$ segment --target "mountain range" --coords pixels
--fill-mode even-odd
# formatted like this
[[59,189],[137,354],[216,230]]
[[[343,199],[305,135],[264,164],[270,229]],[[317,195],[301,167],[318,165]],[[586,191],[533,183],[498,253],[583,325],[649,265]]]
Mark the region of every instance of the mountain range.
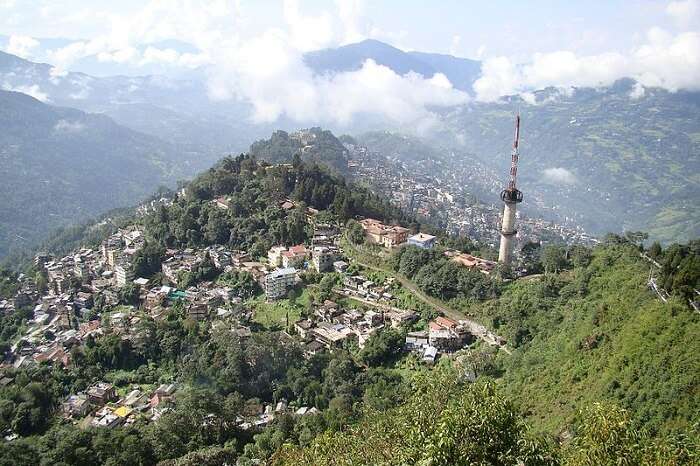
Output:
[[[642,88],[626,79],[613,86],[595,89],[576,89],[568,94],[552,88],[534,92],[527,102],[516,96],[492,103],[474,102],[435,111],[436,123],[427,133],[412,137],[419,151],[410,157],[441,157],[478,171],[485,166],[506,178],[515,110],[520,109],[523,119],[520,180],[530,214],[573,220],[595,234],[632,229],[650,231],[652,238],[667,241],[690,239],[700,234],[700,213],[693,201],[700,190],[699,168],[700,140],[700,93],[670,92],[655,88]],[[250,103],[238,100],[222,102],[209,99],[206,69],[196,70],[184,76],[94,76],[79,72],[58,72],[52,65],[32,62],[0,51],[0,88],[36,97],[31,106],[16,106],[16,96],[3,98],[13,102],[4,113],[6,119],[20,119],[27,127],[42,114],[55,126],[70,106],[87,121],[109,122],[115,130],[93,135],[94,126],[87,124],[78,137],[91,140],[73,151],[52,143],[58,136],[42,127],[40,135],[23,132],[2,134],[4,145],[13,137],[15,146],[1,145],[2,154],[14,154],[15,164],[4,169],[6,175],[20,180],[13,170],[23,170],[21,157],[27,157],[27,167],[37,163],[32,152],[51,153],[37,147],[40,141],[53,150],[61,148],[63,156],[54,158],[54,174],[89,164],[82,158],[93,157],[140,159],[144,166],[166,166],[176,160],[178,175],[164,170],[139,173],[119,172],[126,177],[132,176],[134,192],[140,195],[153,191],[159,183],[189,176],[228,153],[239,153],[275,130],[290,132],[300,125],[284,117],[273,123],[254,123]],[[404,51],[378,41],[368,41],[307,53],[303,59],[316,75],[355,70],[368,58],[401,74],[412,72],[428,77],[437,72],[443,73],[457,89],[469,92],[482,67],[478,61],[437,54]],[[340,129],[354,135],[370,130],[390,130],[395,135],[412,130],[370,115]],[[122,200],[137,200],[135,196],[107,192],[116,201],[96,204],[87,210],[74,195],[61,194],[68,204],[89,216],[98,209],[116,207]],[[26,237],[27,228],[0,237],[0,255],[7,253],[11,235]],[[25,175],[28,185],[41,193],[40,179],[29,170]],[[381,135],[372,139],[390,156],[396,141],[381,143]],[[8,191],[11,206],[23,205],[16,197],[22,191]],[[342,154],[329,162],[331,166],[343,167]],[[498,201],[496,191],[492,198],[484,186],[485,202]],[[336,125],[318,122],[339,134]],[[120,155],[121,146],[129,147],[129,154]],[[128,134],[126,146],[121,142],[122,134]]]

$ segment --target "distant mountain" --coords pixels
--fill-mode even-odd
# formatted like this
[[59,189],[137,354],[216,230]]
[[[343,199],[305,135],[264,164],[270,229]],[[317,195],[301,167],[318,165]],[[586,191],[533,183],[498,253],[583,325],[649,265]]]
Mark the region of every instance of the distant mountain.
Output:
[[254,139],[270,132],[271,128],[261,124],[259,128],[249,122],[249,105],[243,102],[216,103],[210,100],[207,93],[206,79],[202,76],[192,76],[188,79],[177,79],[161,76],[125,76],[97,77],[77,72],[59,73],[51,64],[35,63],[0,51],[0,89],[28,94],[46,103],[74,108],[93,113],[105,113],[123,126],[170,141],[186,144],[191,150],[200,152],[210,163],[216,160],[225,152],[239,152],[246,149]]
[[260,160],[264,160],[273,163],[291,163],[295,154],[300,154],[302,161],[309,161],[325,165],[337,173],[347,175],[348,152],[341,142],[329,131],[318,128],[305,129],[291,134],[281,130],[275,131],[269,139],[257,141],[251,145],[249,154]]
[[35,244],[54,228],[79,222],[112,208],[134,204],[163,184],[173,185],[176,180],[192,176],[209,165],[208,161],[200,160],[175,146],[153,137],[120,126],[106,116],[85,113],[74,109],[50,106],[22,93],[0,91],[0,198],[0,255]]
[[403,75],[409,72],[414,72],[426,77],[431,77],[438,72],[446,75],[455,88],[468,92],[472,92],[472,84],[479,77],[481,70],[481,64],[477,61],[445,55],[419,52],[405,52],[388,44],[375,40],[366,40],[361,42],[340,47],[321,50],[307,53],[304,57],[306,64],[315,72],[319,74],[358,70],[367,59],[372,59],[377,63],[388,67],[397,73]]

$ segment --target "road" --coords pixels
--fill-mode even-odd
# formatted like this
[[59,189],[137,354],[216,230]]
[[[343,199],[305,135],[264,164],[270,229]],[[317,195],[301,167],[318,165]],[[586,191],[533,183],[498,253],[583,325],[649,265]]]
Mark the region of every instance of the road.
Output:
[[[454,320],[462,321],[468,326],[471,333],[491,346],[495,346],[502,350],[509,355],[513,353],[504,345],[499,344],[499,341],[506,341],[481,324],[469,318],[463,313],[459,311],[448,307],[440,301],[427,295],[419,289],[413,282],[389,269],[369,264],[357,259],[356,254],[352,254],[351,259],[363,267],[377,271],[389,274],[397,280],[418,299],[432,307],[440,313]],[[346,249],[353,249],[353,253],[357,252],[352,247]]]

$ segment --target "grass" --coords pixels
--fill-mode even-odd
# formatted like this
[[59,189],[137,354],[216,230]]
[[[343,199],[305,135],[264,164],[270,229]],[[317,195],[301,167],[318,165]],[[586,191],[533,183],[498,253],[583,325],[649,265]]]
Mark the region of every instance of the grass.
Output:
[[285,328],[288,314],[290,325],[301,319],[301,312],[307,305],[311,299],[307,288],[305,288],[296,300],[294,305],[288,299],[284,299],[276,301],[266,301],[264,296],[260,296],[249,301],[249,303],[253,309],[253,321],[267,328]]

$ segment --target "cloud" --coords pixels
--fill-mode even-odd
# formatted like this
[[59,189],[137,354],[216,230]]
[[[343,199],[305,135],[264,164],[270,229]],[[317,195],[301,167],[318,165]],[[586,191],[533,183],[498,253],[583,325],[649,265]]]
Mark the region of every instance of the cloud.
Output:
[[686,28],[692,24],[700,15],[700,1],[696,0],[686,0],[682,1],[673,1],[668,4],[666,8],[666,12],[676,23],[679,27]]
[[[659,87],[674,92],[680,89],[700,90],[700,31],[691,30],[673,33],[658,27],[652,27],[647,32],[642,44],[625,53],[613,52],[582,56],[566,50],[544,53],[534,53],[528,63],[518,64],[505,56],[495,57],[485,60],[482,66],[482,76],[472,85],[479,101],[494,101],[505,95],[520,94],[527,101],[533,101],[528,91],[552,86],[564,89],[571,89],[575,87],[596,87],[607,86],[622,78],[633,78],[638,82],[630,94],[631,99],[644,97],[644,87]],[[700,0],[671,1],[666,8],[666,12],[680,28],[684,28],[696,22],[700,15]]]
[[645,90],[644,86],[640,83],[636,82],[632,90],[628,94],[631,99],[638,99],[642,98],[645,94]]
[[212,98],[222,100],[234,98],[250,101],[254,109],[253,119],[258,122],[271,122],[283,116],[299,122],[331,122],[343,125],[350,123],[353,118],[363,114],[379,115],[399,123],[423,123],[435,119],[435,115],[427,108],[431,106],[446,106],[464,103],[468,95],[455,89],[444,75],[438,74],[428,79],[414,73],[400,76],[389,68],[368,59],[359,70],[332,75],[316,76],[304,63],[302,53],[291,45],[285,32],[278,30],[271,30],[258,37],[225,51],[227,56],[215,57],[216,64],[209,71],[209,88]]
[[13,86],[8,83],[4,83],[3,90],[23,93],[43,102],[50,102],[50,100],[47,93],[43,92],[38,85],[25,85]]
[[621,78],[630,77],[647,87],[661,87],[671,91],[682,89],[695,90],[700,89],[700,32],[687,32],[673,35],[659,28],[652,28],[647,35],[647,42],[627,55],[615,52],[586,56],[579,56],[569,51],[562,51],[535,54],[527,65],[518,65],[506,57],[497,57],[485,61],[482,67],[482,75],[473,85],[479,101],[493,101],[504,95],[514,94],[534,89],[541,89],[549,86],[562,87],[593,87],[606,86]]
[[544,179],[549,182],[556,184],[561,184],[566,185],[575,184],[577,180],[574,174],[570,171],[564,168],[558,167],[560,168],[548,168],[543,171]]
[[11,35],[6,48],[6,52],[23,58],[27,58],[31,57],[31,50],[35,49],[41,44],[35,39],[29,36]]
[[81,132],[85,129],[85,125],[78,121],[70,121],[62,119],[55,124],[53,128],[53,132],[57,134],[72,134]]

